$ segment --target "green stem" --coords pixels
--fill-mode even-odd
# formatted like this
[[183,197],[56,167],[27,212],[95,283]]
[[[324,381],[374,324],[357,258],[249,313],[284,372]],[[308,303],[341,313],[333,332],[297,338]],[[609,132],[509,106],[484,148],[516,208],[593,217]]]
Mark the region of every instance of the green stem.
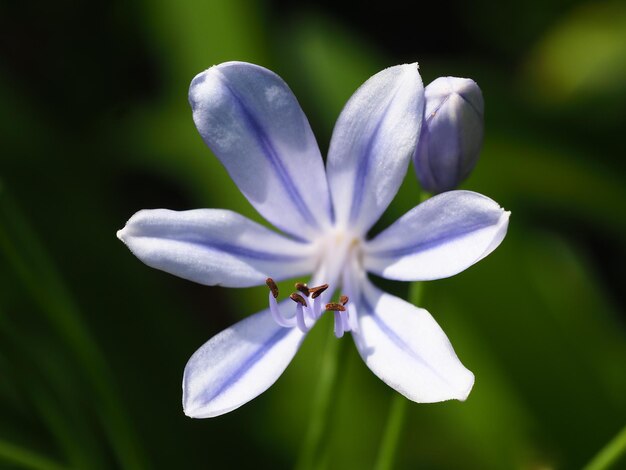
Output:
[[375,470],[390,470],[393,466],[403,424],[405,419],[407,404],[407,399],[402,395],[395,393],[392,399],[389,415],[380,447],[377,461],[375,466]]
[[611,467],[622,457],[626,454],[626,426],[624,426],[617,435],[604,446],[584,468],[584,470],[603,470]]
[[338,374],[337,372],[341,354],[345,341],[339,340],[329,335],[322,360],[321,370],[320,375],[311,409],[311,414],[307,434],[303,442],[296,468],[298,470],[311,470],[315,468],[318,463],[317,458],[321,446],[322,438],[326,429],[331,406],[331,398],[334,392],[336,386]]

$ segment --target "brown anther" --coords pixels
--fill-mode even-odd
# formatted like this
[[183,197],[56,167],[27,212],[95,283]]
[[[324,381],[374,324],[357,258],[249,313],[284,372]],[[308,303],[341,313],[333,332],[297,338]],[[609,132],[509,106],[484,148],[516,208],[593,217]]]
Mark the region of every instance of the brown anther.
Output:
[[324,284],[319,286],[309,288],[309,292],[311,293],[311,297],[315,299],[316,298],[318,297],[329,287],[328,284]]
[[305,283],[304,283],[299,282],[295,284],[295,287],[296,289],[307,297],[310,295],[310,291],[308,287]]
[[325,305],[325,310],[330,311],[344,311],[346,310],[344,306],[339,303],[329,303]]
[[274,298],[278,298],[279,292],[278,288],[276,284],[272,278],[267,278],[266,280],[266,284],[270,290]]
[[292,293],[290,296],[290,299],[306,308],[307,304],[305,300],[300,294],[296,293]]
[[348,302],[349,301],[349,297],[345,295],[341,295],[340,298],[340,303],[345,306]]

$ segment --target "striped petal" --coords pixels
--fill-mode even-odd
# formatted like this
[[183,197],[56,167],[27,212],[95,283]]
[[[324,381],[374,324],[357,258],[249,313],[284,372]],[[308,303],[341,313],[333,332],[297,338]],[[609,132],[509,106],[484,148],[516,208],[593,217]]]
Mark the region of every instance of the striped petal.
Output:
[[328,155],[327,172],[337,224],[342,228],[350,228],[356,233],[365,233],[378,219],[396,194],[405,175],[420,132],[424,106],[424,90],[416,63],[388,68],[373,76],[359,88],[345,106],[334,129]]
[[501,242],[506,234],[510,212],[505,211],[494,201],[480,194],[468,191],[451,191],[433,197],[414,208],[388,228],[366,244],[364,262],[365,269],[388,279],[412,281],[440,279],[459,273],[491,253]]
[[152,267],[201,284],[231,287],[243,287],[263,284],[266,278],[284,279],[303,275],[311,272],[314,265],[311,245],[294,241],[272,231],[232,211],[215,209],[201,209],[178,212],[164,209],[140,211],[133,215],[124,228],[118,232],[118,236],[141,261]]
[[221,161],[238,187],[258,211],[269,221],[282,230],[299,238],[308,239],[330,224],[331,212],[327,182],[319,149],[307,120],[291,90],[279,76],[260,66],[239,62],[230,62],[212,67],[196,76],[190,84],[189,97],[194,121],[204,141]]
[[444,332],[428,312],[401,299],[381,291],[365,280],[359,306],[358,328],[352,333],[359,352],[368,367],[384,382],[412,401],[425,403],[438,402],[452,399],[465,400],[470,392],[474,382],[474,376],[459,360]]
[[207,418],[224,414],[241,406],[267,390],[283,372],[296,353],[304,337],[303,333],[296,328],[284,328],[277,325],[271,317],[268,309],[240,321],[212,338],[193,354],[186,366],[183,379],[183,406],[185,414],[194,418]]

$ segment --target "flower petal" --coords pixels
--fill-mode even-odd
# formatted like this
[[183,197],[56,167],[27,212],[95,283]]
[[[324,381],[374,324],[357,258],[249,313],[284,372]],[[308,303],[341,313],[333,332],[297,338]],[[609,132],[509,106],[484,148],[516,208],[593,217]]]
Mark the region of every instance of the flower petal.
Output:
[[327,172],[337,224],[341,227],[353,229],[357,233],[365,233],[381,215],[396,194],[406,173],[411,156],[416,146],[423,117],[424,103],[424,91],[417,64],[408,64],[388,68],[373,76],[358,89],[345,106],[334,129],[328,156]]
[[307,120],[291,90],[279,76],[262,67],[242,62],[229,62],[212,67],[196,76],[190,84],[189,96],[194,121],[204,141],[221,161],[238,187],[258,211],[269,221],[282,230],[300,238],[311,239],[313,235],[330,224],[331,212],[327,182],[319,149]]
[[282,279],[300,276],[311,272],[314,265],[311,245],[296,242],[278,234],[232,211],[215,209],[201,209],[178,212],[164,209],[140,211],[133,215],[124,228],[118,232],[118,236],[140,260],[150,266],[192,281],[207,285],[222,285],[228,287],[243,287],[263,284],[268,277]]
[[477,193],[468,191],[450,191],[430,198],[407,213],[387,229],[366,244],[364,262],[365,269],[388,279],[413,281],[438,279],[451,276],[464,270],[492,252],[502,241],[506,233],[510,213],[500,208],[498,204],[487,197]]
[[206,418],[221,415],[240,407],[269,388],[283,372],[296,353],[305,335],[296,328],[284,328],[277,325],[271,317],[268,309],[239,322],[215,336],[197,350],[191,357],[186,366],[183,379],[183,406],[185,414],[194,418]]
[[382,292],[366,280],[363,289],[359,306],[359,322],[357,330],[352,332],[356,344],[361,356],[369,368],[388,385],[411,400],[426,403],[443,401],[453,399],[462,400],[466,399],[474,383],[474,375],[464,367],[457,357],[446,335],[428,312],[392,295]]

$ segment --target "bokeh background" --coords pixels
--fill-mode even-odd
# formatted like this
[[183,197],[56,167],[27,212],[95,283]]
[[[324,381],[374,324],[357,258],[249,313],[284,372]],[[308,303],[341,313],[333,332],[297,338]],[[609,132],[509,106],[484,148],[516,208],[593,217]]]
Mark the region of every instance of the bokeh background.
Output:
[[[0,468],[58,469],[291,468],[297,465],[309,424],[327,349],[335,337],[326,318],[312,332],[288,370],[268,392],[233,413],[207,421],[185,418],[180,405],[182,372],[187,359],[204,341],[234,322],[265,307],[266,288],[235,290],[199,286],[144,266],[114,236],[134,212],[143,208],[229,208],[261,221],[198,136],[187,103],[188,83],[196,73],[225,60],[243,60],[261,64],[279,73],[288,82],[307,113],[322,150],[326,150],[335,119],[352,92],[373,73],[393,64],[418,60],[425,84],[444,74],[474,78],[482,88],[486,105],[486,133],[480,163],[463,187],[484,193],[512,212],[509,234],[499,249],[477,265],[451,279],[426,283],[420,304],[431,311],[478,380],[468,401],[426,405],[408,404],[394,464],[400,469],[579,469],[626,424],[626,328],[624,282],[626,214],[626,3],[617,1],[533,0],[510,2],[452,0],[419,4],[389,0],[371,5],[362,3],[219,0],[111,0],[43,2],[6,0],[0,3]],[[341,341],[342,357],[317,456],[319,469],[366,469],[374,466],[394,393],[365,368],[348,336]],[[419,201],[419,187],[411,171],[384,220],[387,224]],[[411,297],[412,286],[397,285],[394,292]]]

